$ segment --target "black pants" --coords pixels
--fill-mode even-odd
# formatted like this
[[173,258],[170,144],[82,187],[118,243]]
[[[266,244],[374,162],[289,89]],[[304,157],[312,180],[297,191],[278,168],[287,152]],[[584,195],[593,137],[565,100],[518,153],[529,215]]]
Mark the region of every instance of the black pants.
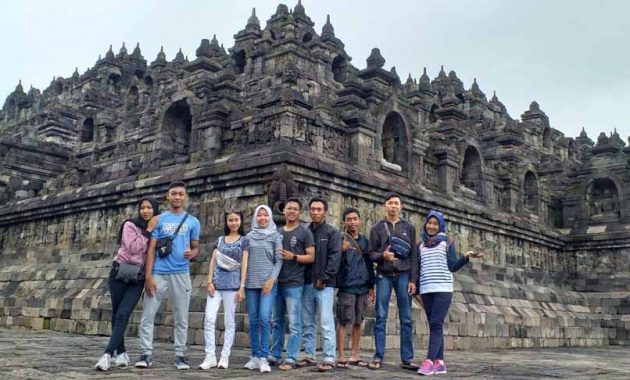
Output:
[[112,304],[112,333],[105,352],[113,356],[114,350],[118,356],[126,351],[124,344],[124,338],[129,319],[136,305],[142,294],[144,287],[144,281],[134,282],[128,283],[115,279],[118,268],[118,263],[114,262],[109,277],[109,286]]

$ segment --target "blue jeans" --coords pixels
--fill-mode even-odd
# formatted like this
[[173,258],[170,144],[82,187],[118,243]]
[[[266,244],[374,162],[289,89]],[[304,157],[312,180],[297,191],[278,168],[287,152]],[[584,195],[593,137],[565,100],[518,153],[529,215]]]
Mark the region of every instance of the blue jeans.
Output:
[[271,328],[271,314],[274,301],[276,297],[277,287],[275,284],[269,294],[262,296],[262,289],[246,289],[246,296],[249,324],[249,331],[251,350],[251,356],[254,358],[267,358],[269,354],[269,343]]
[[449,292],[437,292],[435,293],[429,293],[421,295],[430,330],[427,358],[432,360],[440,359],[444,360],[444,345],[443,324],[451,304],[453,293]]
[[319,313],[321,324],[323,343],[323,350],[324,362],[334,362],[336,353],[336,344],[335,329],[333,307],[334,289],[331,287],[327,287],[321,290],[317,289],[311,283],[303,286],[302,316],[304,349],[306,357],[315,358],[316,346],[316,335],[317,331],[316,320],[317,313]]
[[411,298],[408,293],[409,273],[404,273],[390,277],[379,274],[377,278],[376,289],[376,319],[374,327],[375,350],[374,360],[383,361],[384,359],[386,336],[386,324],[388,317],[388,310],[392,289],[395,291],[398,309],[400,325],[400,356],[403,363],[410,363],[413,359],[413,340],[412,325]]
[[288,287],[279,286],[273,310],[272,327],[272,337],[271,356],[277,360],[281,359],[282,352],[284,344],[285,320],[285,313],[288,314],[289,332],[289,336],[286,349],[287,353],[287,362],[296,363],[300,348],[302,329],[302,299],[303,289],[301,285],[300,286]]
[[144,287],[144,281],[128,283],[115,279],[118,269],[118,264],[114,263],[108,280],[112,306],[112,333],[105,352],[113,356],[114,352],[119,355],[125,352],[124,338],[129,319],[142,294]]

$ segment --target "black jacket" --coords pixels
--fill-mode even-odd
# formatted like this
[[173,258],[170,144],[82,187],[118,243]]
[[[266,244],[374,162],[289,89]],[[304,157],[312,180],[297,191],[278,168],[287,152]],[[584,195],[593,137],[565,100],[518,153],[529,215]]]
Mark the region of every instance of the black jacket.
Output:
[[350,236],[346,234],[346,240],[350,242],[351,246],[349,250],[342,252],[341,264],[337,278],[337,287],[342,291],[354,288],[354,289],[363,288],[367,290],[373,287],[375,282],[374,270],[372,261],[369,257],[368,252],[368,240],[365,235],[359,234],[359,238],[356,241],[357,247],[352,240],[347,237]]
[[[377,272],[387,276],[392,276],[406,272],[410,272],[410,281],[415,282],[418,277],[418,251],[416,241],[416,233],[414,225],[405,220],[400,220],[395,226],[385,220],[381,220],[371,227],[369,238],[369,256],[377,265]],[[384,223],[388,223],[388,227],[391,234],[402,239],[407,241],[411,246],[410,258],[404,260],[400,259],[390,262],[383,259],[383,254],[388,245],[388,237]]]
[[328,287],[336,287],[336,279],[341,260],[341,237],[340,232],[324,221],[321,225],[315,227],[313,223],[309,224],[309,229],[313,234],[315,245],[315,262],[305,269],[305,283],[312,282],[314,285],[318,279],[322,279]]

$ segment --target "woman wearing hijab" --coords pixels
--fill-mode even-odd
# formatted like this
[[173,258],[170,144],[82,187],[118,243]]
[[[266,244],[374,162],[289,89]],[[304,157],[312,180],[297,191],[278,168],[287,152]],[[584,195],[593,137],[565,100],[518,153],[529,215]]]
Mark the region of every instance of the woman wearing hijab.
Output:
[[271,314],[276,295],[277,287],[275,283],[280,272],[283,260],[281,253],[282,245],[282,235],[278,232],[275,224],[272,219],[271,209],[265,205],[260,205],[255,210],[252,225],[252,231],[246,236],[249,240],[249,251],[246,281],[246,298],[249,322],[249,331],[251,346],[251,356],[249,361],[245,364],[245,368],[252,370],[258,370],[262,373],[267,373],[271,371],[267,358],[269,354],[269,343],[271,328]]
[[443,374],[447,372],[446,366],[444,362],[444,347],[443,324],[451,304],[453,293],[453,273],[468,263],[470,258],[481,258],[483,254],[468,250],[463,256],[458,256],[457,252],[452,240],[448,240],[444,216],[442,212],[431,210],[426,217],[422,231],[422,241],[418,249],[419,267],[419,284],[418,288],[429,325],[430,332],[427,357],[418,370],[419,374],[424,375]]
[[104,353],[94,368],[105,371],[109,369],[114,352],[116,351],[115,366],[129,366],[129,360],[124,343],[124,337],[129,318],[139,299],[144,288],[144,267],[150,236],[159,219],[159,204],[155,199],[146,197],[140,200],[138,207],[138,217],[125,220],[121,225],[118,236],[119,249],[114,259],[108,280],[112,307],[112,333]]

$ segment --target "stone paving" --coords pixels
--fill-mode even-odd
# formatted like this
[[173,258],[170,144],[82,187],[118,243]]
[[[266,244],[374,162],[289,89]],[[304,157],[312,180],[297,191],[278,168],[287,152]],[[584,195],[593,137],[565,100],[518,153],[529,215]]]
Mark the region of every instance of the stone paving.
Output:
[[[262,375],[241,368],[247,357],[247,351],[236,350],[232,353],[230,369],[204,371],[193,369],[186,371],[176,371],[172,365],[171,344],[156,341],[154,367],[148,370],[141,370],[133,368],[112,368],[107,372],[96,372],[93,367],[106,344],[107,337],[84,336],[45,331],[0,329],[0,379],[125,379],[141,377],[147,379],[219,378],[239,379]],[[626,347],[610,346],[595,348],[529,349],[513,350],[455,351],[447,352],[449,374],[439,376],[445,378],[491,379],[539,379],[543,378],[600,379],[630,379],[630,350]],[[390,379],[419,378],[415,373],[401,369],[396,361],[399,353],[392,351],[387,353],[386,364],[381,372],[362,368],[340,369],[322,375],[311,368],[284,372],[276,370],[265,377],[277,379],[323,379],[327,378],[346,379]],[[194,369],[202,360],[204,354],[201,346],[192,346],[187,354]],[[136,361],[140,341],[136,338],[127,338],[126,342],[132,361]],[[362,357],[369,358],[370,353],[364,352]]]

